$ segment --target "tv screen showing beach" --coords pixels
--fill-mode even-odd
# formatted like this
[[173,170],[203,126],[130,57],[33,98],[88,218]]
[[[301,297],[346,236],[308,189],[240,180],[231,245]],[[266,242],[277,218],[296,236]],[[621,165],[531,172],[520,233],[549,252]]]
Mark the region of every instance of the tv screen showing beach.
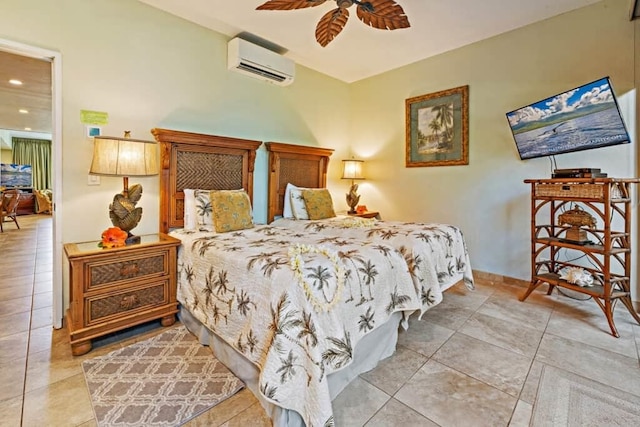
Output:
[[32,187],[32,169],[31,165],[5,164],[0,164],[0,185],[7,188],[14,187]]
[[521,160],[602,147],[631,142],[622,117],[608,77],[606,77],[507,113],[507,117]]

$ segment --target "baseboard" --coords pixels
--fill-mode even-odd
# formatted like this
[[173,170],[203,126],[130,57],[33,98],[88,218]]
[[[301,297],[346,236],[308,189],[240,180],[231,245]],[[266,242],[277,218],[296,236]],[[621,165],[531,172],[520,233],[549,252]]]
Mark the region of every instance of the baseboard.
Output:
[[528,287],[530,281],[526,280],[519,279],[507,276],[500,275],[493,273],[484,272],[479,270],[473,270],[473,274],[474,278],[476,278],[496,283],[499,283],[524,287]]
[[[495,283],[499,283],[518,286],[524,287],[528,287],[530,282],[528,280],[524,280],[496,274],[492,273],[485,272],[478,270],[472,270],[474,278],[489,281]],[[640,301],[633,301],[634,309],[635,307],[636,312],[640,313]]]

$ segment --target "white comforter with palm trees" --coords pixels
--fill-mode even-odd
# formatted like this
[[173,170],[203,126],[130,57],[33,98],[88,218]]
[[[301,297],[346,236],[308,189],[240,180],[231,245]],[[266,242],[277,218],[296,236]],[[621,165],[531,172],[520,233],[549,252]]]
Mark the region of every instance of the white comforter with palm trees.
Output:
[[[446,252],[436,251],[433,241],[435,234],[452,232],[446,228],[417,231],[415,227],[406,227],[407,246],[395,247],[382,240],[369,239],[365,229],[331,227],[303,230],[265,226],[229,233],[177,230],[170,233],[183,241],[179,251],[178,299],[194,316],[260,368],[260,391],[269,400],[282,407],[299,412],[308,426],[333,425],[333,417],[326,375],[351,364],[354,347],[364,335],[386,322],[394,311],[403,311],[406,317],[416,310],[422,312],[442,301],[443,282],[464,280],[472,287],[469,262],[461,235],[449,241]],[[450,260],[446,268],[441,265],[444,259]]]

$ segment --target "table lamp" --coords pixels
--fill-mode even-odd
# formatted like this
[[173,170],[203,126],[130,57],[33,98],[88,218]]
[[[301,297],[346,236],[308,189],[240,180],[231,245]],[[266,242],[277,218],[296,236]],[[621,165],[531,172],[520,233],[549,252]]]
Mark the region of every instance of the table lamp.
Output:
[[358,185],[353,181],[357,180],[361,180],[365,179],[362,172],[362,166],[365,161],[359,160],[351,159],[349,160],[342,160],[343,166],[342,179],[351,179],[351,186],[349,191],[346,195],[346,200],[349,208],[348,214],[355,214],[360,197],[357,193]]
[[134,139],[130,138],[130,131],[125,131],[125,137],[116,137],[100,136],[94,138],[94,149],[91,167],[89,173],[94,175],[115,176],[123,176],[123,191],[115,195],[109,209],[110,218],[113,225],[127,232],[128,236],[125,243],[128,245],[140,242],[140,237],[132,235],[131,230],[137,226],[142,216],[142,208],[135,206],[142,196],[142,186],[136,183],[129,188],[128,181],[129,176],[150,176],[158,174],[157,148],[155,142]]

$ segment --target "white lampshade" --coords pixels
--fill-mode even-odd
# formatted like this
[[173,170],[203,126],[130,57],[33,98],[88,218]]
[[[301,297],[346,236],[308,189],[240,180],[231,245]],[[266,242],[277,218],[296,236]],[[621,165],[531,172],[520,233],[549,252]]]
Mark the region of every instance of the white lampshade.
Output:
[[94,138],[94,149],[92,162],[89,173],[99,175],[124,176],[149,176],[158,174],[158,154],[155,142],[150,141],[138,140],[124,137],[101,137]]
[[343,166],[342,179],[350,179],[354,180],[365,179],[363,173],[362,166],[364,162],[361,160],[349,159],[351,160],[342,160]]

